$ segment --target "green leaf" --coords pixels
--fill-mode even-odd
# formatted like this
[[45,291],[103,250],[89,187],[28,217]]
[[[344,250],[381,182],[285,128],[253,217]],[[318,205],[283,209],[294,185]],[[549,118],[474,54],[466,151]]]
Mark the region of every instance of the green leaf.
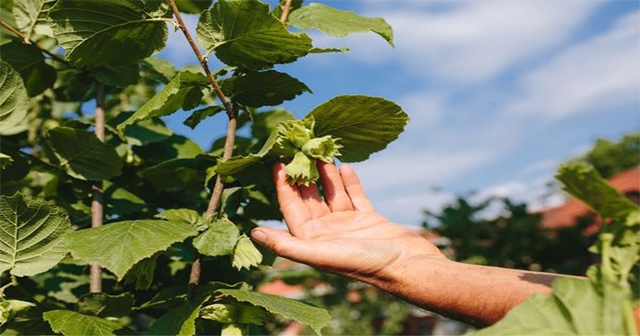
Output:
[[254,245],[252,241],[244,234],[238,238],[237,242],[233,251],[232,262],[232,266],[239,270],[243,268],[249,269],[250,267],[259,265],[262,260],[262,254],[257,249]]
[[394,141],[403,130],[409,119],[406,113],[396,104],[382,98],[357,95],[347,95],[336,97],[318,106],[307,115],[305,119],[312,117],[316,120],[314,129],[316,138],[326,135],[330,135],[337,140],[339,144],[343,146],[340,150],[342,162],[357,162],[365,160],[373,153],[384,149],[390,142]]
[[8,63],[0,60],[0,135],[22,121],[26,117],[29,106],[29,101],[23,80],[18,72]]
[[135,264],[125,275],[122,280],[123,283],[128,284],[135,283],[135,290],[147,290],[152,286],[153,282],[154,275],[157,263],[157,259],[161,253],[157,253],[152,256],[144,259]]
[[612,218],[618,221],[624,222],[629,214],[638,210],[638,206],[628,199],[617,190],[608,184],[593,167],[582,164],[565,164],[559,168],[556,178],[563,184],[563,189],[574,197],[580,200],[597,212],[604,218]]
[[198,316],[200,308],[205,301],[208,300],[212,293],[212,288],[209,284],[196,288],[194,296],[189,300],[184,300],[180,306],[173,308],[161,317],[152,325],[150,329],[145,332],[146,335],[196,335],[195,320]]
[[219,289],[218,292],[225,296],[229,296],[240,302],[246,302],[265,309],[269,312],[283,317],[288,319],[292,319],[309,326],[319,335],[322,328],[328,325],[331,321],[331,317],[326,310],[308,305],[294,300],[274,295],[237,289]]
[[163,162],[174,159],[192,159],[203,153],[203,152],[200,146],[192,140],[180,135],[174,134],[160,141],[159,140],[142,147],[135,148],[135,153],[139,155],[150,163],[154,164]]
[[183,123],[187,126],[193,129],[201,122],[208,117],[216,115],[221,112],[224,111],[224,107],[219,105],[213,105],[215,106],[210,106],[194,111]]
[[205,175],[205,171],[198,166],[196,159],[190,159],[180,158],[163,162],[148,168],[141,171],[142,176],[158,191],[175,188],[184,189],[200,189],[204,182]]
[[108,215],[120,215],[120,216],[132,213],[139,212],[147,206],[147,203],[141,198],[124,188],[112,183],[109,181],[103,181],[103,197],[105,205],[105,213]]
[[253,137],[260,139],[269,136],[277,124],[286,121],[295,119],[295,116],[291,113],[285,110],[281,109],[275,109],[277,110],[268,111],[256,114],[253,118],[253,122],[251,126],[251,133]]
[[60,162],[60,166],[64,167],[68,174],[76,178],[87,180],[106,180],[121,173],[122,163],[115,149],[99,140],[95,134],[88,131],[65,127],[57,127],[47,131],[47,140]]
[[116,330],[122,329],[122,325],[117,322],[94,316],[86,315],[72,311],[66,310],[53,310],[44,313],[43,316],[46,321],[50,324],[53,331],[67,335],[114,335]]
[[127,126],[137,121],[157,117],[169,115],[180,109],[188,110],[194,108],[199,105],[203,95],[202,88],[207,86],[208,82],[206,78],[203,74],[187,70],[183,70],[176,75],[161,91],[148,101],[141,107],[129,118],[116,127],[121,131]]
[[135,146],[143,146],[164,140],[172,136],[173,132],[168,128],[165,125],[159,118],[152,118],[150,119],[142,120],[126,128],[124,134],[128,139],[128,143]]
[[52,6],[56,3],[56,0],[21,0],[16,2],[13,11],[16,21],[16,28],[25,35],[25,40],[31,40],[34,34],[41,34],[49,36],[53,36],[51,29],[47,23],[47,15]]
[[366,18],[349,11],[341,11],[325,5],[317,3],[311,3],[292,12],[289,17],[288,23],[300,29],[305,30],[315,28],[328,35],[336,37],[344,37],[352,33],[373,32],[385,39],[389,44],[393,46],[393,32],[391,27],[381,18]]
[[177,6],[180,12],[192,14],[198,14],[210,7],[212,0],[176,0]]
[[125,87],[137,83],[140,77],[139,72],[139,65],[136,63],[129,63],[131,64],[113,65],[105,65],[93,68],[89,70],[89,73],[93,74],[98,81],[108,86],[119,87]]
[[10,64],[15,70],[19,72],[22,78],[28,94],[31,98],[43,92],[47,89],[53,87],[56,80],[56,72],[54,68],[46,63],[43,54],[33,45],[29,44],[25,44],[20,41],[15,41],[2,45],[2,60]]
[[114,0],[110,1],[96,0],[58,0],[49,14],[52,24],[54,35],[66,52],[66,58],[78,67],[84,66],[117,65],[133,63],[150,55],[164,47],[168,33],[166,23],[162,18],[167,8],[160,7],[161,3],[153,1],[145,2],[134,0]]
[[149,57],[139,62],[142,69],[150,78],[164,84],[168,83],[170,80],[176,76],[176,71],[172,63],[166,60]]
[[0,153],[0,169],[3,169],[8,166],[12,164],[14,160],[13,159],[12,157],[3,153]]
[[68,217],[63,210],[41,199],[28,197],[17,193],[12,196],[0,196],[0,261],[0,274],[7,270],[15,276],[30,276],[47,271],[58,263],[67,253],[67,249],[65,245],[65,235],[69,233],[71,226]]
[[198,236],[193,241],[193,245],[201,254],[209,256],[217,256],[232,255],[237,242],[240,236],[239,230],[236,225],[227,219],[221,219],[210,224],[207,230]]
[[604,284],[603,293],[590,281],[585,279],[565,278],[559,278],[553,282],[553,292],[551,296],[536,294],[527,299],[523,304],[511,310],[502,320],[490,327],[481,330],[473,335],[617,335],[628,334],[625,329],[623,316],[624,302],[629,300],[626,291],[619,286],[609,283]]
[[76,304],[77,311],[82,314],[103,317],[123,317],[129,315],[134,302],[134,298],[132,294],[127,292],[119,295],[111,295],[104,293],[87,293],[80,298]]
[[233,100],[247,106],[256,108],[264,106],[271,106],[278,105],[285,101],[294,99],[296,96],[306,92],[312,92],[306,85],[287,74],[278,72],[274,70],[259,72],[254,72],[238,77],[233,77],[226,79],[220,83],[222,90]]
[[80,230],[72,233],[67,236],[68,247],[74,258],[90,263],[98,264],[113,272],[120,280],[132,266],[143,259],[149,257],[157,252],[165,250],[174,243],[182,241],[189,237],[197,234],[197,230],[191,225],[160,220],[134,220],[112,223],[95,228]]
[[276,17],[270,13],[269,5],[256,0],[238,1],[232,1],[220,0],[200,16],[197,28],[197,42],[208,51],[215,51],[217,57],[225,64],[251,70],[258,70],[276,64],[289,63],[307,54],[311,47],[311,39],[305,34],[294,34],[289,32]]
[[174,222],[187,223],[185,224],[193,225],[199,231],[203,231],[209,227],[209,222],[203,218],[199,213],[193,210],[189,209],[169,209],[160,214],[156,215],[156,217],[165,219]]

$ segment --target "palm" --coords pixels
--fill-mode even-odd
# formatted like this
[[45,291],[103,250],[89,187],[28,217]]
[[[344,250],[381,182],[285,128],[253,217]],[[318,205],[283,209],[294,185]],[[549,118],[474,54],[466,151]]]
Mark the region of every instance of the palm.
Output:
[[[282,165],[276,167],[274,177],[278,192],[278,199],[290,233],[272,232],[270,236],[275,237],[274,246],[269,246],[269,242],[263,242],[281,256],[326,270],[355,277],[382,276],[383,270],[390,270],[402,266],[398,259],[406,260],[418,255],[441,255],[438,249],[420,236],[417,232],[392,223],[375,212],[365,195],[355,173],[351,168],[342,169],[339,175],[334,165],[321,163],[318,167],[322,178],[322,185],[325,197],[321,198],[316,187],[295,187],[287,183]],[[255,234],[255,240],[262,241]]]

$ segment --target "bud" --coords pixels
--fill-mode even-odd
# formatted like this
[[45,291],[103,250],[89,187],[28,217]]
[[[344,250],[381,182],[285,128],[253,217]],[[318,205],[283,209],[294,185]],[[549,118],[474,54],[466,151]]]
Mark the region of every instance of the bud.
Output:
[[336,139],[334,139],[328,135],[327,136],[316,138],[311,139],[302,147],[302,151],[308,156],[314,158],[319,159],[325,162],[329,163],[333,162],[333,158],[340,155],[339,150],[342,146],[336,143]]
[[297,152],[293,159],[290,163],[286,165],[285,169],[290,183],[297,185],[303,185],[308,186],[312,182],[316,181],[319,177],[319,173],[316,166],[316,160],[309,157],[303,152]]

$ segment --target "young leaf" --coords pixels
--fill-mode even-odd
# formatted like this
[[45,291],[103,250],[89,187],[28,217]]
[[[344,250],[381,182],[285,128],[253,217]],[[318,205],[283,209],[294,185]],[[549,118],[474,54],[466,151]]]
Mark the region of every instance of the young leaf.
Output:
[[227,219],[221,219],[210,224],[208,229],[198,236],[193,241],[193,245],[201,254],[209,256],[215,256],[232,255],[234,252],[234,248],[240,236],[239,229],[232,222]]
[[56,80],[56,72],[54,68],[46,63],[43,54],[33,45],[29,45],[25,44],[20,41],[14,41],[2,46],[2,59],[13,66],[15,70],[19,72],[22,78],[28,94],[31,98],[43,92],[47,89],[53,87]]
[[207,86],[208,82],[206,78],[203,74],[187,70],[183,70],[176,75],[163,89],[141,107],[129,118],[116,127],[121,131],[127,126],[137,121],[157,117],[169,115],[182,108],[186,110],[192,109],[199,105],[203,95],[202,88]]
[[67,243],[73,257],[86,262],[98,264],[113,272],[120,280],[133,265],[143,259],[151,256],[157,252],[165,250],[174,243],[182,241],[197,234],[197,230],[189,224],[158,220],[133,220],[113,223],[99,227],[75,231],[67,236]]
[[248,269],[253,266],[257,266],[262,260],[262,255],[253,244],[253,242],[244,234],[238,238],[237,242],[233,251],[232,262],[232,266],[239,270],[244,268]]
[[391,27],[381,18],[366,18],[349,11],[341,11],[325,5],[317,3],[311,3],[292,12],[289,17],[288,23],[300,29],[305,30],[315,28],[328,35],[336,37],[344,37],[352,33],[373,32],[385,39],[389,44],[393,46],[393,32]]
[[607,181],[603,179],[593,167],[582,164],[567,164],[560,167],[556,178],[563,183],[563,189],[570,194],[585,203],[604,218],[612,218],[623,223],[629,214],[638,210],[638,206],[625,197],[617,190],[609,185]]
[[164,47],[168,33],[166,23],[162,18],[166,9],[158,2],[153,1],[147,2],[132,0],[105,1],[101,0],[58,0],[49,14],[52,24],[54,35],[66,52],[67,59],[79,67],[86,66],[91,67],[103,65],[120,65],[135,62],[148,56]]
[[13,159],[12,157],[3,153],[0,153],[0,169],[3,169],[8,166],[12,164],[14,160]]
[[24,84],[23,80],[18,72],[8,63],[0,60],[0,134],[2,134],[23,120],[27,115],[29,99]]
[[17,28],[24,34],[26,39],[30,41],[34,34],[41,34],[50,36],[54,36],[46,21],[48,12],[56,2],[56,0],[21,0],[16,2],[13,11],[16,21]]
[[318,334],[321,334],[321,329],[326,326],[331,322],[331,317],[326,310],[308,305],[297,301],[279,296],[239,289],[220,289],[216,291],[225,296],[229,296],[240,302],[246,302],[258,307],[262,307],[272,314],[276,314],[288,319],[292,319],[309,326]]
[[220,0],[200,16],[197,28],[197,42],[208,51],[215,50],[216,56],[225,64],[252,70],[258,70],[276,64],[289,63],[307,54],[311,47],[311,39],[305,34],[294,34],[287,31],[280,21],[270,13],[269,5],[256,0],[236,1]]
[[94,316],[85,315],[77,312],[66,310],[52,310],[44,313],[43,318],[50,324],[53,331],[66,335],[114,335],[114,332],[122,328],[121,324],[117,322]]
[[12,274],[18,276],[30,276],[47,271],[58,263],[67,253],[64,238],[71,230],[71,223],[63,210],[40,199],[23,196],[17,193],[12,196],[0,196],[0,240],[2,247],[0,251],[0,274],[7,270]]
[[382,150],[402,132],[409,118],[405,112],[396,104],[382,98],[356,95],[336,97],[318,106],[307,115],[305,119],[313,117],[315,121],[314,131],[317,138],[326,135],[330,135],[334,138],[339,139],[339,144],[343,146],[340,150],[341,155],[340,160],[344,162],[358,162],[367,159],[372,153]]
[[274,70],[259,72],[252,72],[243,76],[229,78],[220,82],[221,87],[226,94],[234,100],[244,105],[256,108],[264,106],[271,106],[278,105],[285,101],[293,99],[304,92],[312,92],[306,85],[287,74],[278,72]]
[[100,141],[94,133],[88,131],[65,127],[57,127],[47,131],[47,139],[56,156],[60,161],[60,165],[66,169],[68,174],[78,179],[91,180],[106,180],[121,173],[122,163],[116,151],[110,146]]

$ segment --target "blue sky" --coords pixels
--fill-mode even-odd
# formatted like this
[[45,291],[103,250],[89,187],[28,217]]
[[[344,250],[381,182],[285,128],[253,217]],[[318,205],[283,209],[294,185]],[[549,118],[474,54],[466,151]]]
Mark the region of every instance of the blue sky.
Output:
[[[479,199],[487,195],[508,196],[537,208],[558,204],[562,196],[539,200],[559,163],[584,152],[599,137],[619,139],[623,134],[640,131],[640,1],[547,1],[426,1],[356,0],[350,1],[318,1],[340,9],[354,11],[364,16],[385,18],[394,30],[395,49],[375,34],[358,34],[337,40],[311,31],[316,47],[350,47],[350,53],[310,55],[291,65],[276,67],[308,85],[314,91],[282,106],[301,117],[316,106],[339,94],[363,94],[383,97],[401,105],[411,119],[404,133],[384,151],[375,154],[366,162],[355,164],[366,190],[379,211],[394,221],[409,225],[420,225],[423,209],[436,210],[456,196],[475,191]],[[193,131],[181,124],[185,114],[175,114],[165,119],[173,129],[208,148],[211,140],[224,134],[225,118],[221,116],[208,119]],[[168,47],[157,56],[181,64],[197,64],[179,32],[172,34]],[[187,20],[195,32],[195,18],[190,16]],[[211,61],[213,69],[221,65]]]

